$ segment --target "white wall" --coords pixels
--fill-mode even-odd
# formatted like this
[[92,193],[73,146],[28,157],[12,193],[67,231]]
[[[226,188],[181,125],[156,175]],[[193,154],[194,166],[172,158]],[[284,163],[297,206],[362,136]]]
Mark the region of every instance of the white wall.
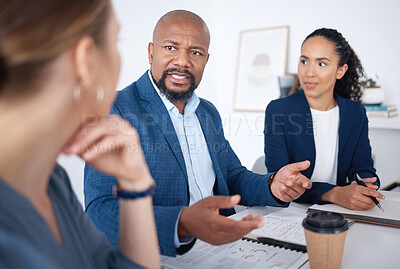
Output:
[[[238,113],[233,111],[233,103],[239,36],[240,31],[251,29],[286,25],[290,26],[287,72],[296,72],[299,52],[301,43],[307,34],[320,27],[329,27],[338,29],[348,40],[361,59],[366,72],[373,76],[378,73],[380,82],[386,93],[386,102],[400,105],[400,93],[397,78],[399,74],[400,51],[398,47],[400,37],[398,33],[400,2],[387,0],[380,1],[358,0],[349,1],[345,0],[326,1],[314,0],[283,0],[279,1],[265,0],[219,0],[187,1],[177,0],[140,2],[129,0],[114,0],[114,5],[121,25],[120,46],[123,61],[118,89],[122,88],[136,80],[148,69],[147,46],[152,37],[152,31],[158,19],[165,13],[174,9],[185,9],[195,12],[205,20],[211,31],[210,59],[207,65],[202,82],[196,91],[199,96],[210,100],[217,106],[223,119],[226,136],[244,165],[251,169],[255,160],[263,154],[263,135],[264,113]],[[61,163],[65,165],[72,178],[73,187],[82,198],[82,162],[75,158],[62,157]],[[396,135],[392,135],[390,141],[382,141],[384,135],[380,134],[371,138],[377,146],[382,147],[388,143],[394,143],[394,148],[400,150],[400,145]],[[398,154],[393,149],[385,158],[398,159]],[[396,175],[389,172],[383,173],[389,177]],[[379,163],[386,163],[380,157]],[[385,171],[390,168],[382,166]]]

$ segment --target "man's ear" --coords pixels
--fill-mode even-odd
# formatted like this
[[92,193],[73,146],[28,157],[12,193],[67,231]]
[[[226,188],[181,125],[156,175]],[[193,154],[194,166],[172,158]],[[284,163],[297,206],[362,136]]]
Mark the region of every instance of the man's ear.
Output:
[[94,84],[95,58],[95,45],[93,39],[89,37],[85,37],[80,39],[76,45],[75,48],[74,58],[76,74],[81,81],[86,86],[91,88]]
[[342,78],[345,74],[348,69],[348,65],[346,64],[344,64],[344,65],[338,68],[336,76],[336,80],[337,78],[338,80]]
[[152,63],[154,48],[154,44],[151,42],[149,42],[148,47],[148,59],[150,66]]

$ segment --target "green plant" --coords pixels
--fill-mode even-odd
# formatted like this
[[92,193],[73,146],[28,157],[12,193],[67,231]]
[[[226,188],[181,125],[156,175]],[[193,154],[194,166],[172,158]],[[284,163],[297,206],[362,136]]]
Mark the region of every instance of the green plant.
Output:
[[363,88],[368,88],[379,87],[377,83],[377,82],[379,78],[377,74],[376,75],[375,74],[376,78],[376,79],[366,77],[361,80],[360,83]]

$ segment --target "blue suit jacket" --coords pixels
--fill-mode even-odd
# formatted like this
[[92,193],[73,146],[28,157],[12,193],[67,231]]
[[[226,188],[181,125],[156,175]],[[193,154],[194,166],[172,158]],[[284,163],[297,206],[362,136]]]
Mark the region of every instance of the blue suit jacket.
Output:
[[[119,93],[111,112],[117,114],[131,123],[139,132],[146,160],[152,175],[156,182],[156,190],[153,200],[155,217],[159,242],[162,254],[171,256],[187,251],[191,246],[184,247],[176,250],[174,243],[175,224],[182,208],[189,205],[189,193],[186,168],[180,145],[168,112],[158,94],[154,88],[146,72],[140,79],[124,89]],[[196,112],[207,143],[216,176],[214,194],[223,195],[241,194],[241,205],[265,205],[280,206],[271,194],[266,181],[270,175],[260,175],[252,173],[243,167],[224,136],[220,117],[215,107],[207,101],[202,98]],[[105,232],[111,243],[116,245],[118,240],[118,201],[112,197],[111,188],[117,179],[101,173],[86,164],[85,168],[84,183],[85,203],[87,212],[99,229]],[[221,214],[228,215],[234,213],[234,209],[221,210]]]
[[[306,177],[311,178],[314,168],[316,155],[313,131],[312,117],[308,102],[304,94],[303,90],[301,90],[285,98],[272,101],[266,108],[265,127],[264,131],[265,139],[265,163],[268,171],[276,171],[287,164],[307,160],[311,162],[310,168],[302,172]],[[339,107],[339,141],[338,152],[337,185],[343,186],[354,180],[354,173],[357,172],[363,178],[377,176],[375,172],[368,135],[368,120],[365,109],[360,103],[349,100],[335,94],[335,98]],[[314,182],[312,188],[308,190],[296,201],[307,203],[321,203],[320,196],[336,186],[331,184]],[[377,184],[379,187],[379,179],[378,177]]]

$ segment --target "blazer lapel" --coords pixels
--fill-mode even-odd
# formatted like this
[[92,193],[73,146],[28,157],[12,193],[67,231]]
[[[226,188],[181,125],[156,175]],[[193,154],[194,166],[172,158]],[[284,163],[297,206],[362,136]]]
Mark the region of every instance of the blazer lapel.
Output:
[[335,93],[335,97],[339,107],[339,120],[338,141],[338,155],[337,174],[337,178],[342,178],[347,175],[343,175],[339,173],[344,170],[342,168],[343,166],[343,162],[346,158],[342,157],[345,156],[342,154],[348,154],[344,151],[346,150],[345,145],[345,141],[353,141],[347,137],[351,134],[346,130],[348,130],[345,125],[345,121],[340,119],[344,119],[346,117],[350,117],[347,115],[351,115],[351,112],[347,111],[346,112],[346,107],[342,99],[343,98],[336,94]]
[[[217,143],[216,139],[216,135],[218,131],[214,128],[222,128],[222,126],[213,126],[214,122],[209,118],[208,120],[207,118],[212,116],[206,111],[202,105],[202,101],[201,101],[196,111],[196,114],[200,123],[204,136],[206,141],[210,156],[217,179],[224,178],[221,171],[216,153],[216,148],[221,145]],[[220,185],[222,184],[217,184]]]
[[[302,95],[301,96],[299,103],[292,107],[299,110],[300,110],[300,114],[305,116],[300,119],[305,120],[299,124],[305,128],[302,134],[301,141],[297,141],[300,143],[305,143],[303,144],[305,151],[300,153],[306,158],[303,160],[310,160],[310,167],[303,171],[302,172],[306,177],[311,178],[314,169],[316,156],[315,142],[314,139],[313,123],[311,111],[303,90],[298,93]],[[296,113],[295,111],[292,112]]]
[[137,86],[140,98],[144,102],[141,102],[147,114],[147,125],[153,125],[148,121],[152,120],[153,124],[157,125],[161,132],[164,136],[168,143],[172,152],[177,160],[187,180],[187,172],[180,144],[178,139],[172,122],[170,118],[169,113],[161,99],[154,88],[146,72],[138,81]]

